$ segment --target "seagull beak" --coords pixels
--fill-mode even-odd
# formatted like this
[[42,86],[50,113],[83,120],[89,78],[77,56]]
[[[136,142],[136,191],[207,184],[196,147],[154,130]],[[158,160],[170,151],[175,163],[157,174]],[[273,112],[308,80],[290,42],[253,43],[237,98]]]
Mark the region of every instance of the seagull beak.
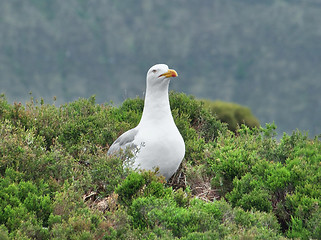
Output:
[[159,77],[164,76],[167,78],[173,77],[177,77],[178,75],[176,71],[172,69],[169,69],[166,73],[159,75],[161,76]]

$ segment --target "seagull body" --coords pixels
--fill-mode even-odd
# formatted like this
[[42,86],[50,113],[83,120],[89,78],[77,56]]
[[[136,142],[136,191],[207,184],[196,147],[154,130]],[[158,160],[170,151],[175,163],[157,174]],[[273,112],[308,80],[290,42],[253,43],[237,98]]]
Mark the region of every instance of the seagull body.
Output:
[[148,70],[146,80],[146,90],[143,113],[139,124],[134,128],[124,133],[113,143],[108,151],[109,156],[128,149],[134,154],[131,160],[133,169],[139,169],[152,170],[158,167],[160,175],[164,175],[167,181],[177,170],[185,154],[185,146],[184,141],[179,131],[176,126],[172,116],[169,101],[168,89],[171,77],[177,77],[176,71],[168,68],[166,64],[157,64]]

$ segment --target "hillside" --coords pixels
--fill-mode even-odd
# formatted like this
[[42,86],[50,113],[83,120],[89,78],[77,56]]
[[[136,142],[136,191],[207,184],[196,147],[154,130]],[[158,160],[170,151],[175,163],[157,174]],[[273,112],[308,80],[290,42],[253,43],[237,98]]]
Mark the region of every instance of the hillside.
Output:
[[37,98],[44,97],[48,103],[57,95],[58,104],[72,101],[81,97],[87,98],[95,94],[99,103],[111,101],[118,103],[129,97],[143,96],[145,88],[145,72],[151,66],[157,63],[166,63],[178,71],[179,79],[173,83],[173,89],[202,98],[234,102],[248,106],[263,124],[275,121],[279,133],[286,131],[289,135],[294,129],[308,130],[311,137],[321,133],[320,118],[321,70],[320,66],[321,58],[321,2],[317,0],[266,0],[204,0],[200,2],[176,0],[151,1],[143,0],[134,1],[126,0],[121,1],[105,0],[85,1],[1,0],[0,5],[0,91],[5,93],[10,102],[26,102],[30,90]]
[[264,128],[250,128],[243,126],[235,133],[227,130],[226,126],[213,117],[194,97],[179,93],[170,93],[172,114],[186,144],[186,156],[178,173],[167,183],[152,172],[134,172],[124,168],[120,159],[106,156],[107,148],[119,135],[137,124],[142,112],[143,100],[139,98],[126,100],[119,108],[108,104],[97,104],[94,97],[78,100],[58,107],[33,98],[25,104],[11,104],[1,95],[0,104],[0,239],[240,239],[320,239],[321,233],[321,164],[321,142],[317,139],[311,140],[298,131],[290,135],[284,135],[280,141],[275,140],[275,124],[269,124]]

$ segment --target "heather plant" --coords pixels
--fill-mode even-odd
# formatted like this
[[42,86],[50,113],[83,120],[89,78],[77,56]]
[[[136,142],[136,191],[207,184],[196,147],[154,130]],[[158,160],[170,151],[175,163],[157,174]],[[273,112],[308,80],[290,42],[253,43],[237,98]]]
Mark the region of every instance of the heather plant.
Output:
[[170,229],[174,237],[189,239],[193,236],[197,236],[202,238],[206,236],[211,236],[215,239],[222,239],[230,235],[235,237],[235,234],[243,229],[256,229],[254,236],[264,239],[264,237],[272,236],[276,239],[280,238],[279,230],[279,226],[275,217],[271,214],[255,212],[247,212],[239,208],[232,208],[229,204],[223,201],[208,203],[196,199],[192,201],[188,207],[180,207],[170,198],[163,199],[152,197],[134,199],[130,212],[133,218],[134,227],[141,229]]
[[[212,184],[221,189],[221,193],[231,202],[233,206],[239,206],[246,210],[254,209],[267,212],[273,212],[278,219],[282,227],[283,231],[288,231],[287,237],[299,237],[305,239],[309,237],[307,226],[312,214],[317,210],[320,203],[320,186],[319,182],[320,170],[320,142],[316,139],[312,140],[307,138],[307,136],[295,131],[291,136],[286,135],[278,142],[270,137],[273,136],[273,125],[268,125],[266,129],[252,130],[245,127],[239,131],[239,136],[235,139],[234,137],[230,138],[225,135],[223,140],[218,139],[217,153],[215,149],[208,160],[215,174]],[[236,141],[229,141],[233,138]]]
[[236,132],[239,127],[243,124],[251,128],[257,127],[257,129],[260,125],[259,120],[254,116],[249,108],[240,105],[235,103],[231,103],[219,101],[213,101],[206,99],[202,99],[204,100],[200,100],[204,105],[205,108],[208,109],[219,118],[222,122],[226,123],[230,131]]
[[154,171],[135,171],[124,168],[122,157],[106,155],[111,143],[122,133],[138,124],[143,110],[143,99],[128,99],[119,107],[108,104],[97,104],[94,97],[57,106],[32,99],[26,104],[9,104],[3,95],[0,99],[0,239],[193,239],[284,239],[288,238],[309,239],[318,239],[320,235],[321,162],[321,144],[319,138],[311,139],[304,133],[296,131],[290,135],[284,134],[280,140],[276,139],[276,125],[272,123],[262,127],[239,126],[237,130],[231,131],[199,102],[192,97],[181,93],[170,92],[170,100],[173,117],[185,141],[186,149],[185,158],[176,175],[168,183]]
[[170,97],[171,109],[173,110],[177,109],[179,116],[187,116],[187,120],[192,128],[196,130],[199,136],[203,138],[206,142],[215,140],[220,132],[226,132],[226,125],[221,123],[221,121],[214,117],[210,112],[203,108],[203,104],[197,101],[193,96],[188,96],[182,93],[171,92]]
[[3,225],[11,232],[18,230],[23,222],[28,221],[41,222],[43,226],[48,226],[48,219],[52,209],[52,200],[50,195],[49,186],[41,180],[37,185],[29,181],[16,181],[20,174],[15,172],[12,168],[7,168],[3,178],[0,179],[1,194],[0,199],[0,224]]

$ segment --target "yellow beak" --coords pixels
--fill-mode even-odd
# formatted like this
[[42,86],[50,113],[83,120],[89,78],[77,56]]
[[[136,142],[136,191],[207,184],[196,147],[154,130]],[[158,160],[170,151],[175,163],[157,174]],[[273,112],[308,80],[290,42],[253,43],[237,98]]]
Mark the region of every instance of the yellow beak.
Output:
[[176,71],[172,69],[169,69],[167,72],[159,76],[165,76],[166,78],[173,77],[177,77],[178,75]]

